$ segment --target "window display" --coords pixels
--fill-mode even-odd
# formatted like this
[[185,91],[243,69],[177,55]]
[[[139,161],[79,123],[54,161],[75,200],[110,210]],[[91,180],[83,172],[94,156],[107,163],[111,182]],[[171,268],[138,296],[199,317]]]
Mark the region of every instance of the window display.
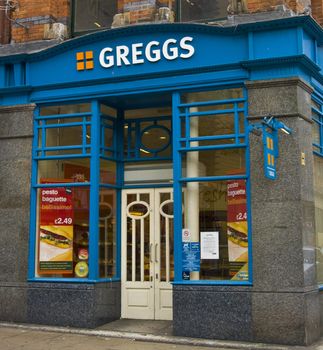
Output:
[[245,135],[245,119],[243,118],[245,111],[243,89],[228,89],[184,94],[180,97],[182,102],[178,107],[179,115],[181,119],[180,157],[180,179],[185,203],[184,214],[185,219],[182,228],[182,280],[206,280],[249,281],[248,255],[249,256],[247,193],[247,165]]

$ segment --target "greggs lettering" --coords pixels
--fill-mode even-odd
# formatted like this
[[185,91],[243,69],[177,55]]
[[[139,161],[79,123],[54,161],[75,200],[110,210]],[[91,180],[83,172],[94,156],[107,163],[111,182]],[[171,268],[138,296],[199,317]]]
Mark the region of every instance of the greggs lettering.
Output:
[[179,59],[187,59],[193,56],[195,52],[194,47],[190,44],[193,40],[193,38],[187,36],[178,41],[178,40],[171,38],[168,39],[162,43],[158,41],[151,41],[146,46],[142,43],[135,43],[130,46],[124,45],[119,45],[114,48],[108,47],[102,49],[99,56],[99,60],[102,67],[107,68],[113,67],[115,65],[119,67],[124,65],[128,66],[131,65],[142,64],[146,61],[153,63],[157,62],[163,59],[170,60],[168,61]]

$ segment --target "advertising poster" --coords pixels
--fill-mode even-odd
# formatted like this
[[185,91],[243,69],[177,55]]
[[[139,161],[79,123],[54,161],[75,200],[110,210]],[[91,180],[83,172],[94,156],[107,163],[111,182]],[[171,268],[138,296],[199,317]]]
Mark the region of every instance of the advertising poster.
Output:
[[51,274],[55,273],[64,274],[71,274],[73,271],[73,196],[72,189],[63,187],[54,187],[52,188],[44,188],[40,189],[39,223],[39,247],[38,262],[39,260],[38,270],[39,274]]
[[236,280],[248,280],[248,235],[247,214],[246,191],[246,184],[245,180],[231,180],[227,182],[227,229],[228,247],[231,279]]

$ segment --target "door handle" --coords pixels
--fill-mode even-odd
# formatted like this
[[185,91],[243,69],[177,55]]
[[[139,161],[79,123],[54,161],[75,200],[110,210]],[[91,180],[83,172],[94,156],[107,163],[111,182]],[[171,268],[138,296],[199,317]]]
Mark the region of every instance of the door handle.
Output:
[[154,244],[150,243],[149,248],[149,259],[151,263],[153,262],[152,253],[153,245]]
[[158,254],[157,256],[158,252],[158,243],[156,243],[155,246],[155,261],[157,264],[158,260]]

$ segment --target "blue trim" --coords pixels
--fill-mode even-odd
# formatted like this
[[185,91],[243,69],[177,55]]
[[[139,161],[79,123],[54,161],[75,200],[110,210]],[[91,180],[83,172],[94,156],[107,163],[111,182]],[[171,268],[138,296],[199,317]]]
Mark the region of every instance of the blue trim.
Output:
[[95,280],[88,279],[74,278],[39,278],[35,277],[37,278],[28,278],[28,282],[50,283],[52,282],[55,283],[75,283],[94,284],[103,283],[120,282],[120,278],[107,278]]
[[318,288],[319,286],[319,290],[320,292],[323,291],[323,285],[319,285]]
[[180,145],[181,128],[181,124],[179,116],[179,110],[178,106],[180,103],[180,96],[178,92],[173,94],[172,99],[173,107],[172,105],[173,117],[173,138],[173,182],[174,214],[174,218],[173,222],[174,226],[174,282],[178,282],[182,280],[182,235],[181,231],[182,223],[182,191],[180,181],[182,164],[181,163],[181,156],[179,151]]
[[[249,281],[252,285],[253,281],[253,243],[252,236],[253,238],[252,229],[252,216],[251,193],[251,187],[250,168],[251,164],[250,155],[250,133],[247,134],[246,141],[247,145],[246,146],[245,158],[246,160],[246,172],[247,176],[246,183],[247,205],[247,214],[248,236],[248,273]],[[245,103],[244,118],[244,127],[245,131],[248,130],[248,122],[247,118],[248,114],[248,103]],[[248,100],[248,93],[247,89],[243,89],[243,94],[247,102]]]
[[89,240],[89,280],[97,280],[99,277],[99,253],[98,249],[99,235],[98,229],[99,217],[99,195],[100,187],[99,189],[100,177],[100,130],[101,126],[100,119],[100,107],[98,101],[92,101],[91,105],[92,105],[91,145],[92,151],[90,165],[90,177],[91,181],[90,190],[90,211],[89,215],[90,217]]
[[117,210],[116,214],[117,225],[116,250],[117,254],[116,261],[116,277],[120,279],[121,277],[121,256],[122,242],[121,238],[122,232],[121,227],[122,229],[122,196],[121,189],[123,185],[124,181],[124,164],[122,161],[123,156],[124,134],[124,114],[123,110],[118,109],[117,112],[117,118],[120,123],[116,123],[116,134],[115,139],[116,145],[121,145],[121,147],[116,146],[117,154],[116,153],[117,159],[117,185],[121,188],[117,192]]

